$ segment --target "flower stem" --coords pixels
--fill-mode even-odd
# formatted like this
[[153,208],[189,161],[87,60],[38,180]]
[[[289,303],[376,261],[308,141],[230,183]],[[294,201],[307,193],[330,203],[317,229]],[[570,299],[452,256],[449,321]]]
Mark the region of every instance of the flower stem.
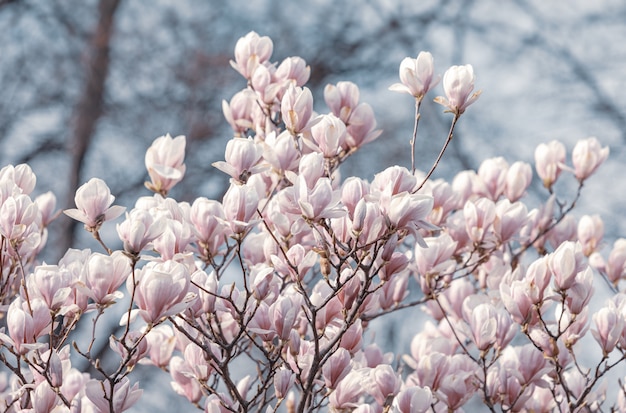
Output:
[[460,115],[455,114],[453,119],[451,125],[446,141],[443,146],[436,160],[428,173],[422,182],[417,189],[413,193],[417,192],[423,187],[434,171],[437,167],[442,157],[453,137],[453,131],[456,124],[458,120]]

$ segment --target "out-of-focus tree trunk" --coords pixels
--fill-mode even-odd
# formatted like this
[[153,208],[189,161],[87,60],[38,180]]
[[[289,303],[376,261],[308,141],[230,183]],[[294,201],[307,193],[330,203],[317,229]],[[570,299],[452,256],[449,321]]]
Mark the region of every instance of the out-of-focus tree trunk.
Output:
[[[71,168],[69,172],[68,189],[65,204],[66,209],[74,206],[74,194],[81,183],[81,172],[83,168],[84,159],[92,140],[98,122],[103,112],[106,83],[109,71],[111,38],[113,34],[115,13],[121,0],[100,0],[98,4],[98,21],[86,53],[85,73],[83,89],[74,111],[70,135],[67,142],[68,146],[68,151],[71,157]],[[75,235],[76,222],[69,219],[63,219],[63,237],[59,240],[59,249],[61,253],[72,246]]]

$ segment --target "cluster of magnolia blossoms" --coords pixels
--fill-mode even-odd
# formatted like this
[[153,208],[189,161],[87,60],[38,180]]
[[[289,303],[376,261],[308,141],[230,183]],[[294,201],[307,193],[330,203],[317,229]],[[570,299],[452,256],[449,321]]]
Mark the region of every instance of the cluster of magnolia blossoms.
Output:
[[[340,181],[338,169],[347,157],[380,135],[370,106],[359,101],[359,88],[349,81],[327,86],[323,93],[329,112],[314,113],[312,93],[305,87],[310,69],[300,57],[288,58],[278,65],[270,63],[273,45],[269,38],[250,33],[238,41],[232,66],[247,79],[247,87],[223,105],[224,114],[236,136],[226,144],[225,160],[214,165],[230,177],[231,185],[221,201],[200,198],[188,204],[168,197],[169,190],[185,176],[185,138],[158,137],[144,157],[154,195],[141,197],[117,224],[118,241],[101,240],[99,229],[124,213],[102,180],[92,179],[76,191],[76,208],[64,211],[100,241],[103,251],[69,250],[55,266],[37,262],[37,254],[45,245],[47,224],[56,216],[54,198],[50,193],[31,200],[36,178],[25,164],[0,170],[1,296],[6,323],[0,335],[1,353],[0,407],[7,412],[123,412],[140,400],[142,391],[132,373],[138,363],[169,372],[174,392],[204,412],[276,411],[393,412],[458,411],[471,400],[492,411],[578,411],[616,404],[626,410],[625,389],[619,389],[606,401],[606,375],[626,358],[626,300],[620,290],[626,275],[626,240],[618,240],[608,255],[602,255],[603,224],[598,216],[583,216],[578,222],[570,215],[583,184],[609,154],[593,137],[577,143],[568,166],[565,147],[557,141],[536,148],[535,171],[549,192],[546,201],[532,209],[522,201],[534,175],[530,163],[486,159],[477,171],[462,171],[450,182],[429,179],[453,135],[457,120],[480,95],[474,89],[474,72],[470,65],[451,67],[443,76],[444,97],[436,98],[454,117],[441,152],[428,174],[394,165],[376,174],[371,182],[353,176]],[[367,333],[371,320],[420,305],[431,319],[411,341],[409,355],[386,354]],[[400,66],[400,82],[391,89],[409,93],[416,101],[415,145],[421,100],[438,82],[430,53],[421,53],[416,59],[406,58]],[[594,278],[604,278],[614,293],[594,315],[590,315]],[[580,186],[571,200],[563,199],[559,181],[569,173]],[[118,309],[120,327],[104,335],[103,314]],[[71,363],[78,358],[89,363],[89,371],[80,371]],[[80,324],[87,335],[74,335]]]

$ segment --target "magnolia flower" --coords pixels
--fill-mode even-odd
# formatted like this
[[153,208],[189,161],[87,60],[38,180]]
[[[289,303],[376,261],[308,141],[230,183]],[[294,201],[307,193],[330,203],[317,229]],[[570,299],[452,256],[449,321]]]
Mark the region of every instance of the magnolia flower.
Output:
[[435,98],[435,102],[447,107],[449,111],[453,113],[457,116],[463,114],[467,107],[476,101],[481,93],[480,90],[471,94],[474,88],[475,77],[472,66],[468,64],[463,66],[451,66],[445,73],[443,79],[443,85],[446,98],[440,96]]
[[578,224],[577,231],[578,241],[581,243],[584,255],[588,257],[599,248],[604,232],[604,223],[599,215],[588,216],[590,215],[584,215],[580,220]]
[[333,158],[338,155],[345,141],[347,132],[346,125],[338,118],[334,115],[322,115],[314,120],[317,122],[311,127],[311,135],[312,141],[305,140],[305,143],[313,149],[322,153],[325,158]]
[[124,245],[124,250],[131,255],[137,255],[151,242],[163,234],[166,226],[166,219],[162,217],[157,219],[148,211],[140,209],[133,209],[131,212],[126,214],[126,218],[122,223],[117,225],[117,232]]
[[325,86],[324,93],[324,99],[331,112],[345,123],[347,124],[351,116],[353,110],[357,107],[360,94],[358,86],[351,82],[343,81],[337,83],[337,85],[329,84]]
[[106,413],[111,411],[122,412],[128,409],[138,401],[143,392],[136,383],[131,387],[129,379],[126,376],[114,385],[113,391],[111,393],[111,385],[108,381],[105,383],[94,379],[87,382],[85,386],[85,395],[93,404],[93,411],[97,413]]
[[399,76],[402,83],[396,83],[389,87],[389,90],[400,92],[409,93],[417,99],[422,99],[425,94],[439,82],[439,77],[434,77],[434,69],[433,58],[430,52],[421,51],[415,59],[407,57],[400,63]]
[[263,154],[263,149],[262,145],[258,144],[251,138],[234,138],[229,141],[226,146],[225,157],[225,161],[214,162],[212,165],[223,172],[231,176],[236,182],[245,183],[251,175],[261,171],[266,168],[258,164]]
[[93,178],[78,188],[74,199],[77,209],[65,209],[64,213],[71,218],[84,223],[85,229],[90,232],[97,232],[104,222],[119,217],[126,209],[121,206],[111,206],[115,198],[104,181],[98,178]]
[[302,86],[309,80],[310,74],[310,66],[307,65],[305,60],[300,57],[295,56],[293,57],[288,57],[282,61],[280,65],[276,68],[276,72],[274,74],[275,79],[280,82],[290,82],[297,86]]
[[230,102],[222,101],[222,110],[225,118],[234,131],[237,136],[249,129],[253,129],[253,124],[251,118],[251,113],[253,108],[256,103],[256,95],[251,89],[246,89],[237,93],[231,98]]
[[0,181],[12,181],[19,189],[23,194],[27,195],[32,192],[36,184],[36,177],[29,165],[25,164],[20,164],[16,166],[8,165],[0,169]]
[[181,135],[173,138],[169,134],[156,138],[149,149],[146,151],[145,162],[151,181],[144,183],[149,190],[165,195],[175,185],[182,180],[186,169],[184,162],[186,140],[185,136]]
[[287,130],[295,135],[301,132],[306,128],[313,113],[313,97],[311,91],[307,88],[302,88],[291,85],[287,90],[284,95],[281,102],[281,116]]
[[602,148],[598,140],[594,136],[586,139],[578,141],[572,152],[572,159],[574,167],[575,176],[579,181],[583,181],[595,172],[598,167],[605,161],[609,153],[609,148],[607,147]]
[[622,238],[616,240],[610,253],[606,265],[606,270],[607,276],[612,283],[617,284],[621,278],[626,277],[626,239]]
[[273,51],[273,42],[269,37],[265,36],[261,37],[256,32],[252,31],[245,36],[240,38],[237,42],[235,48],[235,61],[230,61],[231,66],[245,78],[250,79],[257,66],[268,61]]
[[393,405],[397,413],[424,413],[430,410],[432,401],[432,393],[428,387],[411,386],[406,388],[396,395]]
[[566,153],[565,146],[560,142],[555,140],[545,144],[543,143],[537,146],[534,154],[535,160],[535,166],[537,173],[542,180],[543,184],[546,188],[550,188],[555,183],[561,172],[565,161]]
[[156,324],[164,318],[178,313],[186,309],[194,298],[193,294],[189,293],[190,283],[190,275],[186,266],[174,261],[167,261],[162,263],[152,262],[146,265],[141,271],[136,274],[137,286],[132,286],[132,277],[127,278],[127,286],[130,291],[134,290],[134,300],[139,309],[138,314],[148,323]]
[[276,398],[280,400],[284,399],[287,395],[289,390],[295,381],[295,374],[288,369],[284,367],[275,372],[274,379],[274,386]]
[[130,273],[131,267],[128,259],[121,251],[116,251],[111,255],[107,255],[96,253],[92,254],[85,266],[84,277],[89,297],[93,299],[95,303],[105,306],[114,303],[116,299],[123,298],[123,293],[117,290],[126,280]]

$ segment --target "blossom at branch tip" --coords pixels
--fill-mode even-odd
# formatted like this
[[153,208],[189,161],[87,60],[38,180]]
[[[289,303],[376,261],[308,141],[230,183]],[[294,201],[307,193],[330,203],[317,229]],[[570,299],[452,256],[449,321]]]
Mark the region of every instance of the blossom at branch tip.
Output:
[[297,56],[285,58],[278,66],[274,74],[275,80],[280,83],[290,83],[296,86],[302,87],[309,79],[311,70],[309,65],[307,65],[305,60]]
[[389,87],[389,90],[410,94],[416,98],[421,100],[426,93],[439,83],[439,76],[434,77],[434,65],[432,53],[421,51],[415,59],[407,57],[402,60],[399,70],[399,76],[402,83],[396,83]]
[[229,141],[226,146],[225,157],[225,161],[214,162],[212,165],[216,168],[232,177],[237,183],[246,183],[249,177],[254,174],[266,169],[264,165],[259,165],[263,152],[263,146],[257,143],[251,138],[234,138]]
[[148,171],[151,181],[144,183],[149,190],[164,195],[183,179],[186,169],[184,161],[186,142],[185,136],[181,135],[173,138],[168,134],[155,139],[145,155],[145,165]]
[[190,286],[190,275],[186,265],[173,261],[148,263],[141,271],[137,271],[135,276],[136,286],[132,285],[133,277],[127,277],[127,287],[133,294],[134,300],[139,309],[138,314],[148,323],[157,324],[164,318],[178,313],[186,309],[195,298],[194,294],[189,292]]
[[577,229],[577,237],[582,246],[583,254],[588,257],[594,252],[599,249],[604,233],[604,223],[599,215],[588,216],[590,215],[584,215],[579,221]]
[[272,55],[273,49],[273,42],[268,36],[259,36],[256,32],[252,31],[242,37],[238,40],[235,47],[235,61],[230,61],[231,66],[245,78],[250,79],[258,65],[266,63]]
[[85,386],[85,395],[89,401],[93,404],[93,411],[97,413],[107,413],[111,411],[122,412],[133,406],[139,399],[143,392],[136,383],[131,387],[129,379],[125,377],[113,385],[113,391],[111,391],[112,384],[108,381],[104,382],[94,379],[87,382]]
[[282,119],[285,124],[285,128],[294,135],[298,134],[306,129],[313,114],[313,97],[311,91],[307,87],[301,88],[290,84],[281,101],[281,113]]
[[116,251],[111,255],[107,255],[96,253],[92,254],[85,266],[84,275],[84,280],[87,290],[87,295],[94,300],[95,303],[105,306],[114,303],[116,299],[123,298],[123,293],[117,290],[126,280],[129,275],[131,269],[129,260],[121,251]]
[[394,412],[401,413],[424,413],[431,409],[432,395],[430,388],[426,387],[410,386],[405,388],[396,395],[393,402]]
[[467,65],[461,66],[452,66],[444,73],[443,80],[443,86],[446,97],[439,96],[433,100],[449,109],[446,110],[453,113],[457,116],[463,114],[467,107],[476,101],[480,95],[482,91],[477,91],[473,93],[474,87],[475,77],[472,65]]
[[34,190],[36,183],[36,177],[31,168],[28,164],[20,164],[16,166],[8,165],[0,169],[0,182],[12,182],[22,194],[29,195]]
[[574,173],[577,179],[582,182],[594,173],[601,164],[605,161],[609,154],[609,147],[602,148],[598,140],[594,136],[586,139],[578,141],[572,152],[572,160],[574,168]]
[[84,223],[85,229],[90,232],[97,232],[104,222],[117,218],[125,211],[125,207],[119,206],[111,206],[115,198],[104,181],[98,178],[92,178],[86,183],[79,187],[74,198],[77,208],[64,210],[64,213],[71,218]]
[[564,165],[566,154],[565,146],[560,141],[553,140],[547,144],[543,143],[537,146],[534,153],[535,163],[535,168],[537,173],[542,180],[544,187],[549,188],[555,183],[561,172]]

